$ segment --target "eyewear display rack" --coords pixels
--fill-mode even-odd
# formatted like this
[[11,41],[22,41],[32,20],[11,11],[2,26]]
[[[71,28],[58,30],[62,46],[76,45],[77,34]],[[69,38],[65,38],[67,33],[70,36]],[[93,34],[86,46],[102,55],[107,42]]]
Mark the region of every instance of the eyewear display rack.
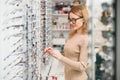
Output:
[[[50,10],[45,6],[50,4],[49,3],[49,1],[46,2],[46,0],[4,0],[6,1],[2,1],[2,6],[6,7],[5,8],[2,15],[3,17],[1,31],[2,35],[3,33],[4,35],[1,39],[4,46],[7,42],[6,48],[7,46],[7,50],[4,49],[6,49],[3,45],[3,53],[1,54],[5,53],[3,59],[2,63],[6,64],[2,66],[2,72],[3,72],[2,76],[2,80],[44,80],[41,78],[46,77],[44,78],[48,77],[47,75],[49,72],[50,66],[49,57],[48,55],[44,55],[44,48],[48,46],[50,46],[50,39],[51,37],[47,35],[50,34],[50,30],[49,24],[51,20],[50,16]],[[42,74],[42,69],[44,73],[45,72],[46,73]],[[51,6],[47,6],[49,7]],[[44,75],[46,76],[43,76]]]
[[1,80],[17,80],[15,79],[21,80],[26,79],[27,74],[24,74],[27,72],[27,68],[26,68],[27,66],[26,51],[24,46],[27,44],[24,44],[24,39],[25,33],[24,26],[25,28],[24,23],[24,15],[23,6],[22,6],[24,2],[25,1],[19,0],[4,0],[1,5],[2,5],[4,9],[2,9],[2,15],[3,19],[0,21],[2,22],[1,25],[1,34],[3,34],[3,37],[1,37],[2,44],[1,47],[2,45],[2,50],[3,50],[1,54],[3,55],[2,58],[1,62],[2,64],[1,72],[2,74]]

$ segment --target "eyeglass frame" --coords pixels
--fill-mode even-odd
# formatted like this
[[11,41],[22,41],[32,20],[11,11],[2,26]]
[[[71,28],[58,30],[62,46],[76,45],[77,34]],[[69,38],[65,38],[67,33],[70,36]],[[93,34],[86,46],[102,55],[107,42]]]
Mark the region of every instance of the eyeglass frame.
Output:
[[[70,24],[71,21],[73,24],[76,24],[76,21],[79,19],[83,18],[83,16],[78,17],[80,18],[71,18],[73,19],[68,18]],[[73,23],[73,21],[74,21],[74,22]]]

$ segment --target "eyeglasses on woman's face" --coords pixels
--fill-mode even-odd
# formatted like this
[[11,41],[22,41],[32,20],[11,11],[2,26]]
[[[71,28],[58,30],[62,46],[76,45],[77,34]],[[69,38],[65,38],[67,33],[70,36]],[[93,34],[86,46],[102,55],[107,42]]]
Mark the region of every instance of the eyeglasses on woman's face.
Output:
[[73,22],[71,23],[75,24],[77,20],[83,18],[83,16],[78,17],[80,18],[71,18],[73,19],[68,18],[69,22]]

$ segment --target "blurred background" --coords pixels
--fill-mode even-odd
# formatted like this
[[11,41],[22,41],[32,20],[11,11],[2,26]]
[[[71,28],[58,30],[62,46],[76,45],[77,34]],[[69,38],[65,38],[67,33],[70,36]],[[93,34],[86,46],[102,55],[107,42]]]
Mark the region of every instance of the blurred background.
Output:
[[119,44],[120,38],[117,36],[120,36],[120,30],[119,25],[120,25],[119,21],[120,17],[118,14],[120,13],[120,9],[118,5],[120,2],[119,0],[0,0],[0,55],[0,80],[64,80],[64,65],[60,62],[47,55],[44,54],[44,48],[50,46],[54,48],[59,50],[62,54],[64,52],[63,49],[65,42],[69,32],[68,25],[68,13],[72,6],[79,4],[85,4],[88,8],[90,16],[90,25],[89,32],[88,30],[90,40],[89,49],[89,62],[91,66],[90,67],[87,72],[88,76],[89,76],[89,80],[120,80],[120,68],[119,70],[120,64],[120,51],[119,46],[120,48],[120,42]]

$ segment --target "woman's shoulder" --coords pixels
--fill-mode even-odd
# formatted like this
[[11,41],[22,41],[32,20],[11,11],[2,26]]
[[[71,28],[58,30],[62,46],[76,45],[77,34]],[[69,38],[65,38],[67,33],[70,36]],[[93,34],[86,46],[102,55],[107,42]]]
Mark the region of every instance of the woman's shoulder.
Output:
[[89,38],[88,34],[82,34],[81,36],[80,34],[80,39],[84,41],[89,40]]
[[88,45],[88,44],[90,40],[89,36],[86,34],[82,35],[81,34],[80,41],[81,45]]

